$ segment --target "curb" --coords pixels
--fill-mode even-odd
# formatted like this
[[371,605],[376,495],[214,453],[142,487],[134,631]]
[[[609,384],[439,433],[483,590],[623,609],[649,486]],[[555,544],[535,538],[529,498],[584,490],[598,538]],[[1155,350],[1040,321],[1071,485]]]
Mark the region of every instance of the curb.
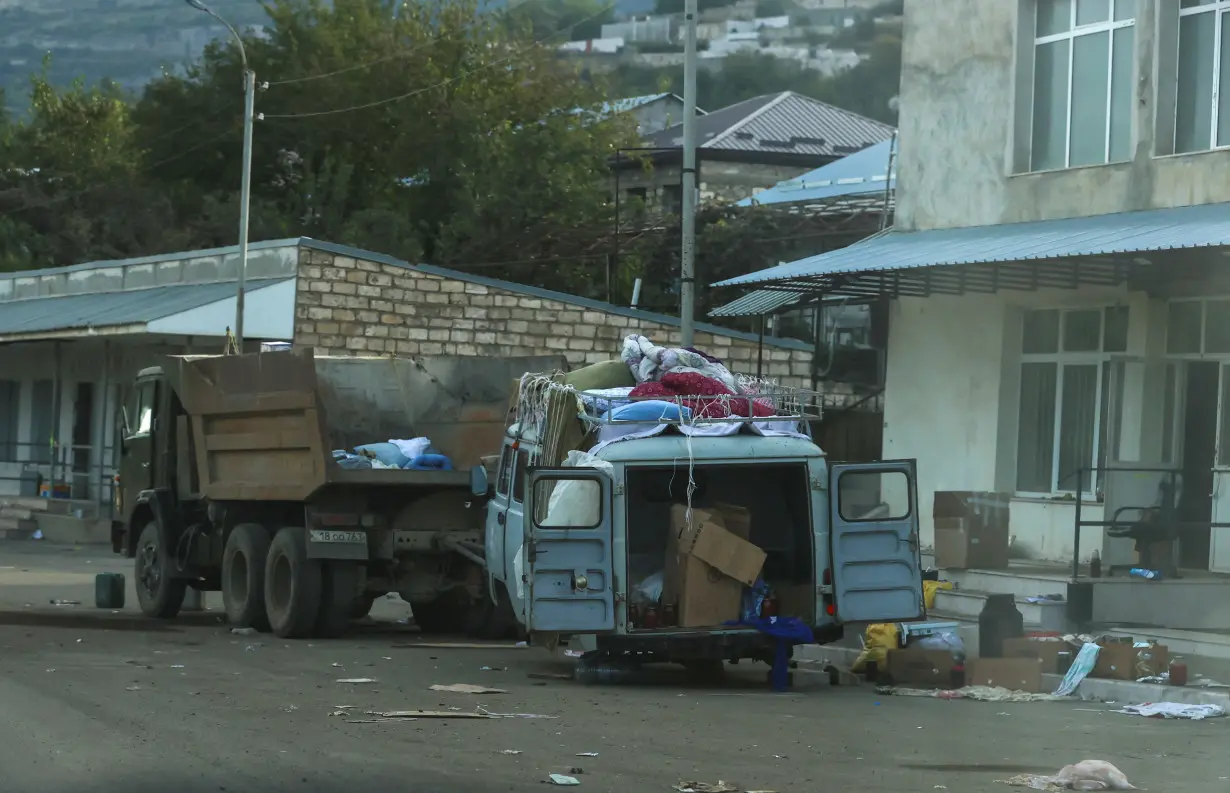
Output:
[[[1074,700],[1127,704],[1140,704],[1152,702],[1173,702],[1195,705],[1217,705],[1230,713],[1230,689],[1210,689],[1195,687],[1182,687],[1097,678],[1086,678],[1078,686],[1073,696]],[[811,663],[831,664],[842,669],[848,669],[861,651],[857,648],[828,645],[802,645],[795,648],[795,659]],[[1057,674],[1042,674],[1042,689],[1047,692],[1057,690],[1064,677]]]

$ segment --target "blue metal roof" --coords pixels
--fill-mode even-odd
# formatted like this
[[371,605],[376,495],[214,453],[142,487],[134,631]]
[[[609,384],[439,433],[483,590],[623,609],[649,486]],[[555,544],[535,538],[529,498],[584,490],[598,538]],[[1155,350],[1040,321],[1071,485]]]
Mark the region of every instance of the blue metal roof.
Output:
[[[234,296],[236,292],[236,283],[211,283],[169,285],[134,290],[52,296],[0,302],[0,335],[46,332],[77,329],[140,325]],[[290,279],[262,279],[248,281],[244,289],[246,294]]]
[[882,273],[957,265],[1055,261],[1065,259],[1211,247],[1230,246],[1230,203],[1118,213],[1088,217],[909,232],[890,230],[841,249],[718,282],[713,286],[732,286],[770,283],[806,285],[811,289],[824,289],[838,277],[875,276],[882,282]]
[[773,187],[737,202],[737,206],[830,201],[835,199],[872,194],[882,195],[895,188],[895,175],[889,174],[889,166],[894,143],[891,139],[876,144],[795,178],[780,182]]
[[802,291],[778,289],[761,289],[747,294],[731,302],[710,311],[709,316],[725,317],[742,316],[761,316],[771,314],[797,302],[808,293]]

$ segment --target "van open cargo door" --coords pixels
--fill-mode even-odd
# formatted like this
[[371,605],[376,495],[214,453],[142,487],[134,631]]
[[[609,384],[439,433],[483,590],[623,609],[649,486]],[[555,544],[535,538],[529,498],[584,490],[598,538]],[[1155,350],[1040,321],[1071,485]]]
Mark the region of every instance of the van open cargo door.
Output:
[[612,557],[612,479],[598,468],[531,468],[524,507],[528,531],[526,541],[526,626],[534,632],[586,633],[608,631],[615,629],[614,567]]
[[835,464],[830,467],[830,544],[833,590],[837,619],[847,623],[878,623],[916,620],[925,617],[916,494],[915,460],[903,460],[861,464]]

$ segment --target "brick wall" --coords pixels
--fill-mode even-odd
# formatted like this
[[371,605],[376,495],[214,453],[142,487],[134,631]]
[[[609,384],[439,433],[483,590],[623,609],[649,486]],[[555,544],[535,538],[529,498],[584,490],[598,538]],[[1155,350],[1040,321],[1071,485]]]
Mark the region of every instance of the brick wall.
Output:
[[[641,332],[659,344],[678,344],[678,328],[666,324],[427,273],[412,268],[352,258],[305,247],[300,250],[294,342],[333,355],[461,355],[516,356],[563,354],[573,367],[617,357],[625,335]],[[789,386],[810,387],[810,351],[780,347],[766,341],[764,352],[764,375]],[[736,373],[756,373],[757,343],[753,340],[697,331],[695,346],[721,359]]]

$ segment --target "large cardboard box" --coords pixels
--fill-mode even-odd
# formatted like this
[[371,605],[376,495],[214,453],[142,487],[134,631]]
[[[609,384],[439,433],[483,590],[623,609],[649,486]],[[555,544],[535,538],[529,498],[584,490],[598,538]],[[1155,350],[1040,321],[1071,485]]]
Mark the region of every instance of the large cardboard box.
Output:
[[1061,639],[1045,639],[1016,638],[1004,640],[1003,647],[1004,657],[1013,658],[1041,659],[1043,673],[1052,674],[1059,672],[1059,653],[1068,652],[1075,656],[1077,650]]
[[933,517],[935,532],[935,554],[937,567],[955,569],[1003,569],[1008,566],[1010,494],[973,491],[936,491],[934,496]]
[[1161,674],[1169,668],[1168,646],[1155,644],[1144,647],[1135,647],[1132,642],[1099,641],[1100,648],[1094,669],[1091,673],[1091,677],[1121,680],[1133,680]]
[[916,648],[904,648],[902,649],[890,649],[887,653],[886,665],[888,674],[894,684],[949,688],[953,686],[952,671],[956,663],[950,650],[931,650]]
[[728,574],[731,570],[745,579],[750,575],[753,584],[764,562],[764,552],[727,530],[724,515],[716,510],[694,509],[691,524],[686,519],[686,506],[673,507],[671,515],[671,531],[665,561],[663,603],[676,603],[679,627],[713,627],[739,618],[745,584]]
[[[671,515],[672,538],[680,552],[704,561],[726,575],[750,587],[756,583],[766,558],[765,552],[738,536],[727,528],[727,518],[723,511],[693,508],[691,523],[686,520],[686,506],[674,505]],[[735,516],[734,523],[743,523],[743,516]]]
[[1031,693],[1042,693],[1043,661],[1036,658],[978,658],[967,663],[966,684],[972,686],[990,686]]

